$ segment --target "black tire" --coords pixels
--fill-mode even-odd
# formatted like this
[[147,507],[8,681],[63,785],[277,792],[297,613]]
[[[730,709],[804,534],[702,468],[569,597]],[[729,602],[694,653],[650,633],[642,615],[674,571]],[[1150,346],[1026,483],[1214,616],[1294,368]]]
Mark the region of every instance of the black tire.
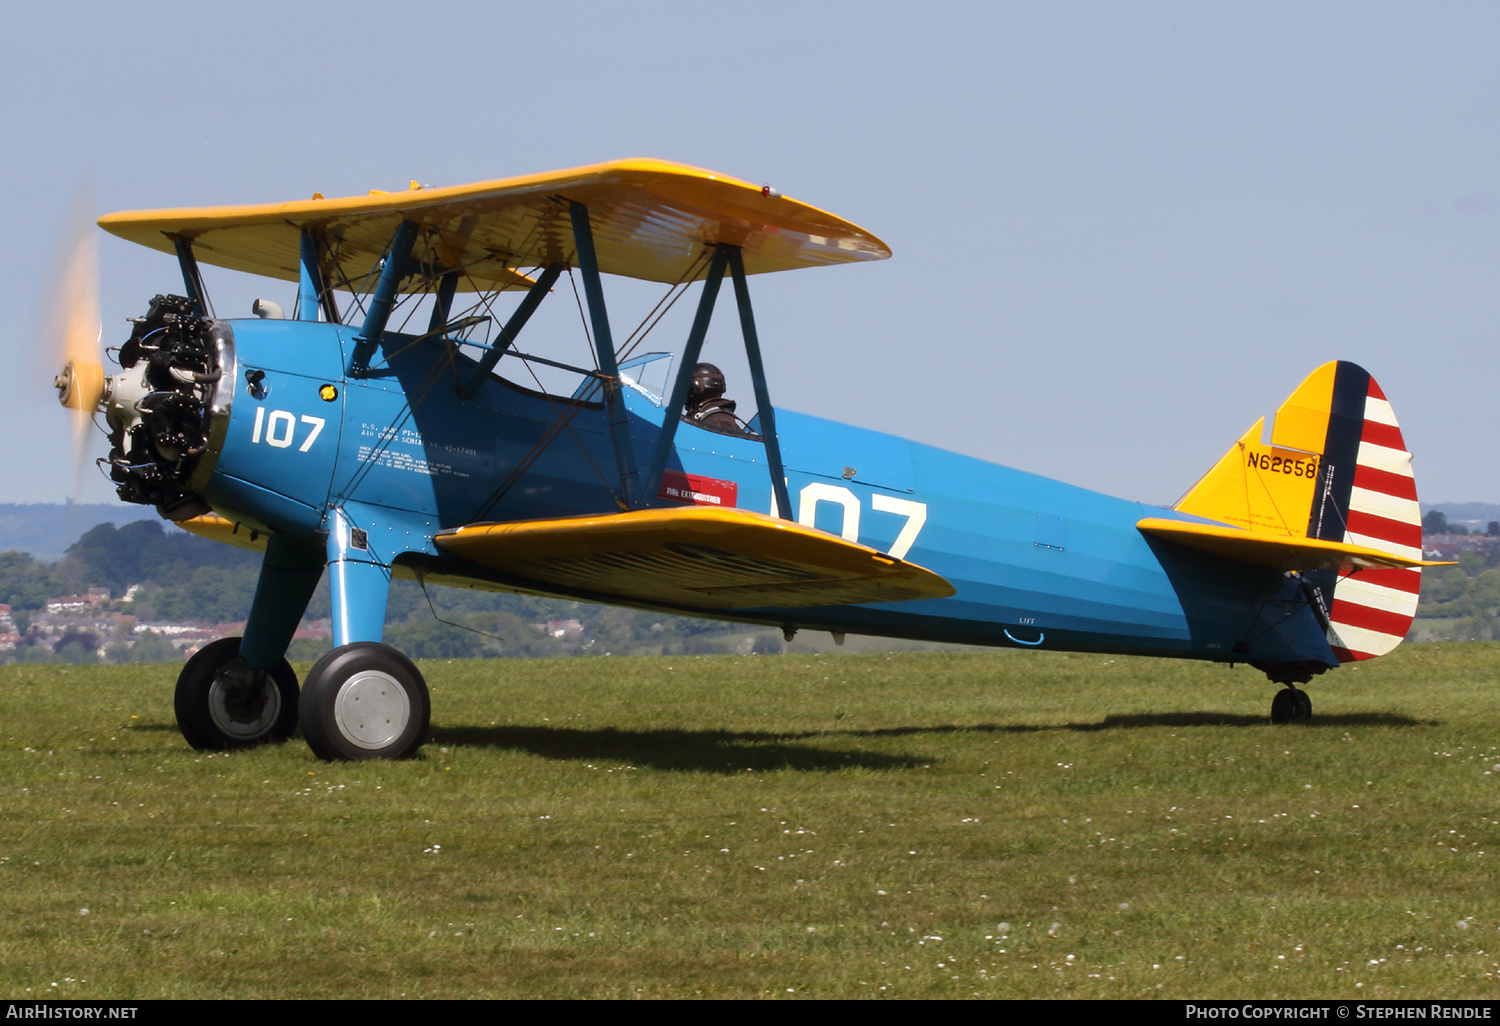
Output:
[[1310,697],[1304,691],[1288,686],[1274,695],[1271,712],[1271,720],[1273,724],[1301,723],[1310,720],[1312,713]]
[[285,659],[268,672],[260,673],[260,689],[235,688],[225,672],[237,669],[250,673],[239,660],[240,637],[222,638],[203,647],[183,668],[177,681],[174,703],[180,733],[193,748],[200,750],[238,749],[286,741],[297,728],[299,710],[298,684],[295,674]]
[[425,740],[430,718],[430,701],[424,678],[412,662],[396,649],[375,642],[360,642],[338,647],[319,660],[309,672],[303,686],[300,709],[303,734],[314,754],[325,760],[401,759],[413,755]]

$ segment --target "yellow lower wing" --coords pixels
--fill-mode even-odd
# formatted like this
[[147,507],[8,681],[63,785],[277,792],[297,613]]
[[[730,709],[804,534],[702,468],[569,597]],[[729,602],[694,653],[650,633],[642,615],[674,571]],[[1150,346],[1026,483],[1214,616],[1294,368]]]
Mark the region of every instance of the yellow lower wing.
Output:
[[543,520],[471,525],[440,533],[434,540],[442,549],[521,580],[534,587],[617,600],[692,609],[725,610],[767,606],[803,607],[913,600],[949,596],[956,590],[940,575],[869,548],[788,521],[738,509],[691,507]]
[[1282,571],[1340,570],[1346,573],[1353,569],[1406,568],[1443,565],[1448,564],[1411,559],[1372,548],[1311,538],[1269,534],[1229,527],[1159,518],[1144,518],[1136,524],[1141,532],[1191,548],[1238,561]]

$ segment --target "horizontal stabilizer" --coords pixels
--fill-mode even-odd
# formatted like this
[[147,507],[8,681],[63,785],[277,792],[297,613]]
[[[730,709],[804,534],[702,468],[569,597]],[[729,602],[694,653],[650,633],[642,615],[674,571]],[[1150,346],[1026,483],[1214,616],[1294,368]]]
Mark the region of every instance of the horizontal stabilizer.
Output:
[[1356,570],[1381,569],[1404,569],[1447,564],[1413,559],[1367,547],[1312,538],[1262,533],[1236,528],[1159,518],[1144,518],[1135,525],[1143,533],[1218,556],[1283,572],[1329,570],[1347,573]]
[[769,606],[790,608],[914,600],[950,596],[956,590],[942,577],[918,566],[820,531],[750,511],[707,507],[691,507],[504,523],[480,523],[442,532],[433,539],[440,548],[540,589],[592,595],[612,600],[698,610],[727,610]]

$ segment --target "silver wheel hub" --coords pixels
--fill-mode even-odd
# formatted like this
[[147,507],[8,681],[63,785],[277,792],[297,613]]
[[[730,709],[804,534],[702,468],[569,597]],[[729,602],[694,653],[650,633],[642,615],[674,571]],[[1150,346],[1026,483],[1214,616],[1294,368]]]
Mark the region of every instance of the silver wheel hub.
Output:
[[279,690],[267,674],[257,688],[253,684],[247,692],[245,683],[228,680],[222,676],[216,677],[208,692],[208,709],[215,726],[226,736],[240,740],[251,740],[267,734],[273,727],[281,714],[281,696]]
[[355,673],[339,688],[334,705],[334,719],[340,733],[348,742],[362,749],[376,751],[388,746],[404,733],[411,717],[411,705],[405,689],[392,675],[376,670],[366,670]]

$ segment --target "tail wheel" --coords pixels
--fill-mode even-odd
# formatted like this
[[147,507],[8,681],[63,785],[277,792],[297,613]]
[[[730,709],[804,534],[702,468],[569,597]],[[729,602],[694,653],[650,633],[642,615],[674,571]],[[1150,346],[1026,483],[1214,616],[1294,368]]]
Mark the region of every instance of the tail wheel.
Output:
[[338,647],[318,661],[309,672],[302,691],[300,710],[304,736],[314,753],[324,760],[400,759],[413,755],[424,741],[430,718],[430,701],[425,681],[415,665],[397,650],[379,643],[360,642]]
[[1310,698],[1305,691],[1292,687],[1287,687],[1277,693],[1273,699],[1271,714],[1272,724],[1302,723],[1311,719],[1312,707]]
[[299,703],[297,678],[285,658],[271,670],[252,670],[239,655],[241,639],[235,636],[209,643],[190,659],[178,677],[174,703],[179,729],[193,749],[216,750],[244,748],[266,743],[286,741],[297,728]]

